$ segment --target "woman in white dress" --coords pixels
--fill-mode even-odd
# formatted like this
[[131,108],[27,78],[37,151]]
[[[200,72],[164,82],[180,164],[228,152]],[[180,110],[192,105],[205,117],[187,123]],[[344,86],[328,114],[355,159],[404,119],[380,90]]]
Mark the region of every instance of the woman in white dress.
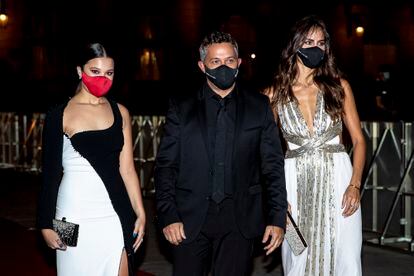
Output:
[[[360,203],[360,187],[365,158],[365,144],[354,99],[350,85],[342,76],[335,64],[330,45],[330,38],[323,21],[314,16],[308,16],[298,21],[293,28],[291,37],[282,53],[278,72],[275,77],[273,86],[266,91],[272,103],[287,146],[285,165],[285,173],[289,207],[292,216],[297,223],[309,246],[302,254],[295,256],[285,239],[282,246],[282,262],[285,275],[293,276],[312,275],[333,275],[350,276],[361,275],[361,253],[362,237]],[[354,150],[352,164],[342,142],[342,121],[350,134]]]
[[[59,276],[100,276],[133,275],[133,254],[143,241],[145,222],[145,215],[138,177],[134,166],[130,116],[126,108],[103,96],[110,90],[114,74],[114,62],[100,43],[88,44],[81,54],[77,69],[80,81],[76,94],[68,101],[50,110],[46,117],[43,131],[42,158],[43,180],[38,209],[38,225],[48,246],[56,250],[57,272]],[[79,224],[79,239],[76,247],[66,246],[53,229],[52,220],[64,218],[68,221]]]

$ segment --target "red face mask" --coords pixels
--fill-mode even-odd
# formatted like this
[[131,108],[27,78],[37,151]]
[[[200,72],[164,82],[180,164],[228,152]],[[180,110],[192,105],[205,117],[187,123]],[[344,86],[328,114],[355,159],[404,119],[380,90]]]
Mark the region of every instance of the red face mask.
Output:
[[82,81],[87,88],[91,94],[97,97],[101,97],[105,95],[108,92],[112,85],[112,80],[109,79],[103,76],[98,76],[92,77],[87,75],[86,73],[82,72]]

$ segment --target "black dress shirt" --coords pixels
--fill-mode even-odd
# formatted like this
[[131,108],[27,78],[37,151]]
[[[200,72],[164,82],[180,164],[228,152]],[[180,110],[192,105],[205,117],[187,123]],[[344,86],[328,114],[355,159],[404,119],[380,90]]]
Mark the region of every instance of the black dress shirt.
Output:
[[[237,104],[236,100],[237,94],[237,90],[235,89],[224,98],[225,102],[225,115],[227,130],[226,134],[225,155],[225,168],[224,166],[225,181],[224,190],[227,197],[231,196],[233,192],[232,181],[232,159],[235,125]],[[216,129],[217,117],[220,107],[220,102],[221,97],[216,93],[206,84],[204,87],[206,109],[206,113],[208,141],[208,148],[210,159],[215,160],[214,154],[215,148]],[[210,187],[213,187],[213,177],[210,180]],[[213,170],[214,175],[214,167]]]

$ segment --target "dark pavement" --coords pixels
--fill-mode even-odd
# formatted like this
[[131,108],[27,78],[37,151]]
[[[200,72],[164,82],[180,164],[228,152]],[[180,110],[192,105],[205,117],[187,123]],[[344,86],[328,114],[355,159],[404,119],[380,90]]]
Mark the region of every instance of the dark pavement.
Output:
[[[0,169],[0,275],[43,275],[54,275],[54,264],[53,253],[45,247],[34,228],[37,196],[40,184],[40,176],[33,173],[19,172],[9,169]],[[154,219],[154,202],[152,196],[147,196],[144,201],[147,214],[147,223],[146,240],[136,257],[140,270],[159,276],[166,276],[171,275],[171,265],[168,246],[156,230]],[[362,254],[362,259],[364,276],[401,275],[414,275],[414,255],[403,252],[364,244]],[[256,251],[251,276],[273,275],[282,275],[279,251],[266,258],[259,247]]]

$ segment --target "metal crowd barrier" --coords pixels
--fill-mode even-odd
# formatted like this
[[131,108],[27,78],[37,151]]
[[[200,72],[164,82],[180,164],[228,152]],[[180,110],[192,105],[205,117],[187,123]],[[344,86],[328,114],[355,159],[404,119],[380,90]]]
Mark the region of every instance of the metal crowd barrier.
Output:
[[[35,173],[40,173],[41,167],[42,132],[45,114],[36,113],[32,114],[0,113],[0,168],[12,168],[22,171],[27,171]],[[132,116],[132,129],[134,152],[134,158],[139,176],[142,190],[144,195],[149,195],[154,192],[153,173],[152,173],[161,133],[165,120],[164,116]]]
[[20,115],[13,113],[0,113],[0,168],[14,168],[23,170],[38,172],[40,167],[41,139],[41,133],[43,126],[44,114],[36,113],[29,115]]
[[157,154],[158,146],[159,145],[163,127],[165,123],[165,117],[161,116],[133,116],[132,121],[132,129],[134,152],[134,159],[139,170],[139,175],[143,196],[155,193],[153,173],[155,158]]
[[[414,196],[413,182],[414,176],[413,164],[414,160],[414,131],[412,122],[362,122],[362,127],[367,143],[367,160],[361,192],[362,200],[361,199],[363,222],[364,238],[365,242],[385,246],[395,247],[410,252],[414,252],[413,232]],[[0,168],[13,168],[19,170],[39,173],[41,169],[41,136],[45,114],[35,113],[30,115],[11,113],[0,113]],[[132,129],[134,152],[134,157],[144,196],[151,196],[154,192],[153,168],[162,130],[166,119],[161,116],[132,116]],[[352,147],[349,153],[352,154]]]
[[413,208],[414,188],[413,182],[414,176],[413,164],[414,160],[414,131],[412,122],[363,122],[362,127],[367,143],[367,163],[365,176],[362,183],[363,187],[361,194],[362,198],[361,203],[362,207],[364,235],[366,242],[384,246],[392,247],[410,252],[414,252],[413,230],[414,232],[413,217],[414,212]]

